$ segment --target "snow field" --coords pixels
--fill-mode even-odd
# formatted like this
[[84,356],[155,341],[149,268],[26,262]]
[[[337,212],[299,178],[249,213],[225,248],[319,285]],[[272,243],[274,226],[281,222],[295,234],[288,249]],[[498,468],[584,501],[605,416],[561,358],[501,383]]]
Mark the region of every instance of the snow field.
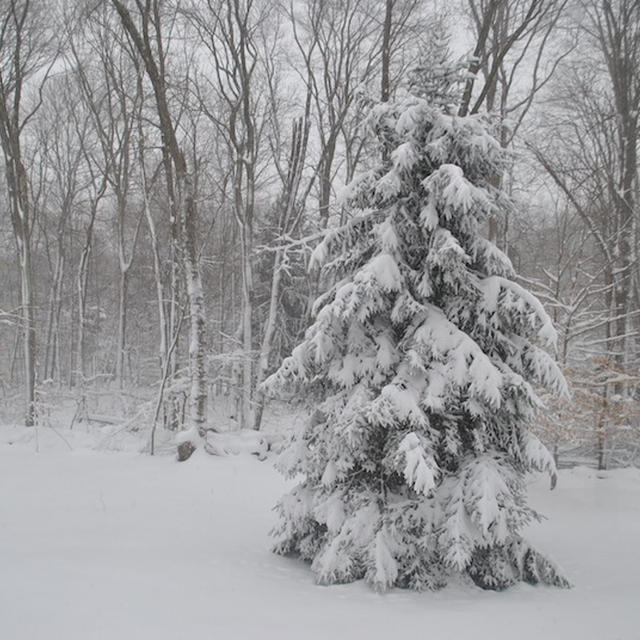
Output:
[[362,583],[329,587],[316,586],[309,568],[301,562],[271,554],[268,532],[275,520],[271,507],[288,486],[270,465],[251,456],[213,457],[202,453],[183,465],[164,457],[48,447],[36,454],[32,441],[7,444],[3,437],[0,452],[0,638],[8,640],[179,639],[360,639],[430,637],[440,640],[487,639],[637,640],[640,636],[640,473],[637,469],[602,473],[580,468],[561,472],[557,490],[549,492],[547,477],[531,478],[531,504],[550,518],[530,528],[527,536],[536,546],[559,562],[575,585],[570,591],[521,584],[501,594],[461,584],[435,593],[392,592],[379,596]]

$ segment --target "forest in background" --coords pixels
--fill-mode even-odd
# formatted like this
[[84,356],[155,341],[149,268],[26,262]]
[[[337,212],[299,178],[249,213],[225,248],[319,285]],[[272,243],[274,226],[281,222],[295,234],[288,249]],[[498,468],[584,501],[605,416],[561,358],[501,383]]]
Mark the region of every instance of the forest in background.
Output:
[[637,159],[640,100],[640,3],[629,0],[471,0],[454,5],[427,0],[304,0],[278,3],[265,0],[120,0],[61,3],[55,7],[28,0],[0,0],[0,142],[3,151],[0,256],[4,285],[0,291],[0,393],[5,420],[43,423],[53,404],[71,403],[74,421],[106,421],[146,430],[260,429],[267,400],[260,385],[302,336],[311,319],[313,302],[328,283],[308,266],[310,253],[327,230],[347,221],[349,213],[342,205],[346,185],[368,165],[371,149],[366,116],[372,105],[401,96],[413,78],[420,77],[425,97],[436,101],[454,77],[457,114],[490,113],[498,143],[512,151],[512,166],[494,180],[512,195],[513,204],[487,223],[487,236],[509,255],[524,284],[540,297],[560,333],[557,356],[573,393],[571,400],[552,400],[540,414],[539,433],[560,459],[587,456],[601,468],[638,461],[640,439],[640,224]]

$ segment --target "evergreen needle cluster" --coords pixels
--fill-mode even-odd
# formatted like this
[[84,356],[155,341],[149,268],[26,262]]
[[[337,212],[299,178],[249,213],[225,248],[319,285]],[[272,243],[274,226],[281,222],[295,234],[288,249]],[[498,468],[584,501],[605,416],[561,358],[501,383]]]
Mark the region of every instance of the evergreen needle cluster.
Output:
[[320,583],[341,583],[363,578],[379,591],[395,586],[429,590],[445,585],[451,577],[464,576],[483,588],[502,589],[518,581],[568,586],[552,563],[525,542],[520,531],[537,515],[527,504],[524,478],[530,469],[556,474],[551,455],[528,429],[540,403],[532,385],[541,385],[559,394],[567,392],[564,377],[544,347],[553,346],[556,332],[538,300],[517,283],[510,260],[481,234],[486,218],[512,205],[495,180],[507,160],[483,115],[459,117],[414,92],[399,102],[374,106],[369,120],[384,159],[349,186],[345,197],[351,216],[346,224],[329,232],[312,257],[333,286],[317,300],[315,320],[304,338],[265,385],[274,392],[301,392],[316,405],[312,418],[298,428],[280,461],[283,472],[302,481],[277,504],[276,551],[308,560]]

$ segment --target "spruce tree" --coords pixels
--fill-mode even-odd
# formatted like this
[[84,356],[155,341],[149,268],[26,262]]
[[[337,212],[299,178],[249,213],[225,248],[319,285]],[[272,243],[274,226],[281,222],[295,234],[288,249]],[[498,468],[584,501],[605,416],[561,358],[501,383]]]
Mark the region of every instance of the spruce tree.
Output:
[[513,205],[505,193],[492,185],[492,177],[506,166],[507,154],[490,134],[489,121],[482,115],[458,117],[441,105],[447,100],[428,101],[415,90],[402,101],[374,106],[368,121],[378,140],[380,164],[351,183],[344,198],[352,216],[345,225],[329,232],[314,252],[313,261],[334,285],[315,302],[315,320],[302,341],[265,385],[274,392],[301,394],[316,408],[309,420],[297,428],[280,460],[281,471],[302,481],[277,504],[276,553],[295,554],[309,562],[320,583],[342,583],[364,578],[379,591],[395,586],[419,589],[442,587],[452,576],[464,576],[483,588],[502,589],[520,580],[564,586],[568,584],[552,564],[521,537],[522,527],[539,516],[526,504],[525,473],[533,469],[556,475],[552,456],[528,429],[540,403],[533,387],[540,384],[559,394],[567,392],[562,374],[543,346],[553,346],[556,336],[551,322],[539,301],[517,283],[509,258],[481,234],[486,217]]

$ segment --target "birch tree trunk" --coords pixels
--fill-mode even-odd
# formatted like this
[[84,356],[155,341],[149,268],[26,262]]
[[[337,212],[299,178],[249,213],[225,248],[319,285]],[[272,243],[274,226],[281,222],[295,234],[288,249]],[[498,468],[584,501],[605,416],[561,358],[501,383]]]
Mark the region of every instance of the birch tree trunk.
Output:
[[182,225],[182,235],[183,245],[182,249],[190,314],[190,341],[189,345],[190,385],[189,403],[191,428],[201,437],[205,436],[207,394],[205,360],[205,313],[203,287],[198,262],[196,244],[196,211],[192,181],[186,173],[178,180],[178,192],[181,204],[180,209]]
[[190,390],[188,428],[178,437],[178,460],[187,460],[205,438],[207,394],[205,379],[205,333],[204,300],[196,247],[197,213],[193,183],[188,173],[186,161],[176,136],[176,127],[171,115],[167,98],[167,83],[163,42],[161,8],[159,0],[150,0],[143,5],[137,2],[141,22],[137,26],[129,10],[121,0],[110,0],[143,63],[145,71],[153,89],[162,140],[167,186],[172,205],[171,210],[173,218],[179,221],[181,240],[181,257],[189,305],[190,325],[189,358]]

